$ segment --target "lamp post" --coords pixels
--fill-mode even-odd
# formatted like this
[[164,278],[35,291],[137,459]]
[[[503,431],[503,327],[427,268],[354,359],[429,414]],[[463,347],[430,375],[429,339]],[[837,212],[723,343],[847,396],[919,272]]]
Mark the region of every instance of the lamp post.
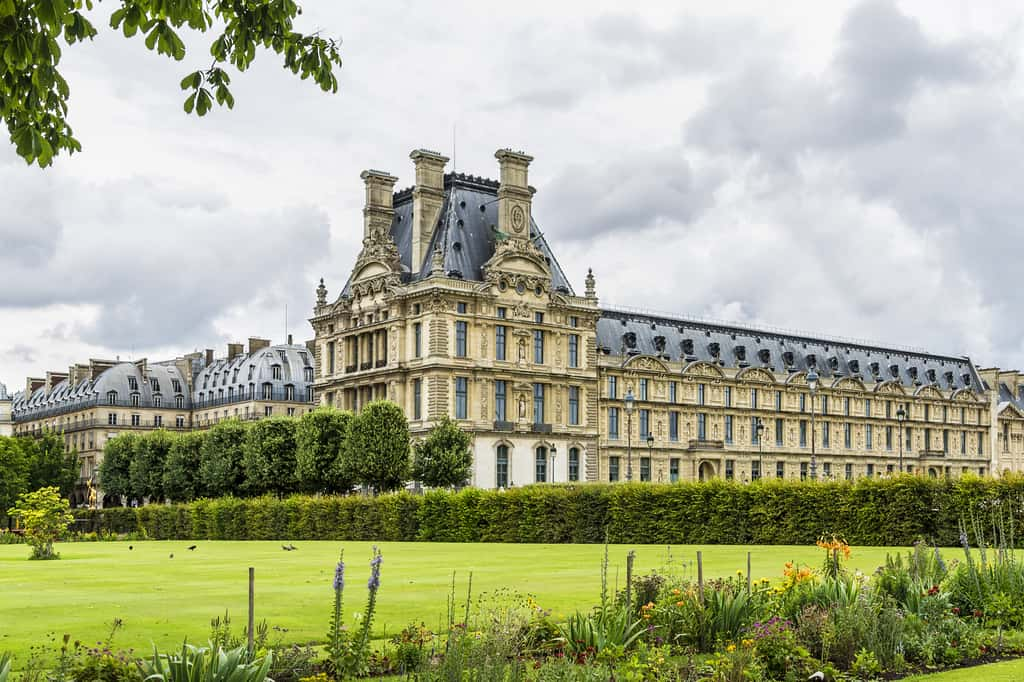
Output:
[[765,428],[763,422],[759,416],[756,423],[756,429],[759,452],[759,470],[757,479],[751,476],[752,480],[760,479],[763,475],[763,448],[762,444],[763,436],[763,432]]
[[898,430],[899,430],[899,472],[901,475],[904,471],[903,454],[904,428],[903,424],[907,416],[907,412],[904,408],[903,404],[900,404],[897,410],[896,415],[899,426]]
[[650,472],[651,468],[653,465],[653,447],[655,440],[653,436],[649,433],[646,440],[648,447],[649,451],[648,464],[649,464],[648,471]]
[[553,442],[550,449],[550,453],[551,467],[550,465],[551,475],[550,482],[555,483],[555,470],[556,454],[557,450],[556,446]]
[[624,400],[627,419],[627,481],[631,482],[633,477],[631,459],[631,420],[632,414],[635,408],[635,399],[630,387]]
[[811,480],[816,480],[816,460],[815,427],[815,398],[818,385],[818,375],[812,367],[808,372],[806,378],[811,395],[811,449],[810,474]]

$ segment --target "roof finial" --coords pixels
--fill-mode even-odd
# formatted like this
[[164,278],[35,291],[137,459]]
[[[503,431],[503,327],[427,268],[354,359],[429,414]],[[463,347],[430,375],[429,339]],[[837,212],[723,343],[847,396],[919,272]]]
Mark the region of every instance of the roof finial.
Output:
[[585,280],[585,297],[591,299],[596,298],[595,287],[595,279],[591,268],[588,268],[588,273]]
[[324,279],[320,277],[319,285],[316,290],[317,298],[317,306],[320,307],[326,305],[327,290],[324,283]]
[[444,257],[439,245],[434,248],[431,260],[431,269],[430,274],[439,276],[444,274]]

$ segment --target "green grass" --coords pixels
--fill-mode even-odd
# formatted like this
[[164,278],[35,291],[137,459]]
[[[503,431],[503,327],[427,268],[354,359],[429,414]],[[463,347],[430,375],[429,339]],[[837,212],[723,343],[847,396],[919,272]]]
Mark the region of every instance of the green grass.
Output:
[[933,674],[915,676],[904,678],[904,682],[1018,682],[1024,678],[1024,659],[1019,659],[980,666],[971,667]]
[[[344,546],[347,569],[345,597],[346,621],[365,604],[371,542],[301,542],[295,552],[282,551],[280,542],[199,542],[196,552],[186,551],[189,541],[60,544],[60,561],[39,562],[26,560],[30,549],[23,545],[0,546],[0,649],[24,655],[30,645],[46,642],[49,632],[92,643],[104,637],[115,617],[124,623],[114,645],[146,651],[155,643],[162,648],[177,646],[181,641],[206,642],[211,618],[229,612],[238,631],[245,625],[247,602],[247,567],[256,567],[256,618],[285,629],[285,642],[310,642],[323,640],[333,598],[331,584],[339,549]],[[472,571],[474,596],[503,587],[534,595],[540,605],[558,615],[599,602],[602,549],[601,545],[558,545],[379,543],[384,557],[376,636],[394,633],[414,620],[434,629],[446,619],[446,601],[455,571],[458,600],[464,600],[468,575]],[[820,565],[824,553],[815,547],[759,546],[672,547],[671,571],[694,577],[696,550],[703,550],[705,577],[724,576],[746,568],[746,551],[751,550],[753,577],[778,578],[786,561]],[[626,553],[635,548],[637,575],[668,567],[669,555],[666,546],[611,547],[610,587],[624,583]],[[850,566],[869,573],[884,562],[886,548],[854,548]]]

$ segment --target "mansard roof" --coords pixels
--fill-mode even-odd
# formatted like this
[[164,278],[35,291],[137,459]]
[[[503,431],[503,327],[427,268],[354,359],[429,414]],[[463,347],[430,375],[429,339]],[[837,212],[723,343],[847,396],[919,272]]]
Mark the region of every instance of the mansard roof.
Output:
[[869,386],[895,380],[912,389],[926,385],[934,385],[943,390],[969,389],[981,393],[985,388],[970,358],[929,354],[925,352],[751,327],[615,309],[604,309],[597,325],[598,353],[614,356],[650,355],[677,362],[703,361],[730,368],[761,367],[780,373],[804,372],[813,366],[823,380],[850,377],[860,379]]
[[[312,386],[312,382],[307,382],[305,369],[314,367],[312,355],[304,345],[279,344],[260,349],[250,354],[240,354],[232,358],[221,358],[204,367],[196,374],[193,389],[193,399],[196,403],[213,399],[215,395],[222,395],[225,387],[243,391],[248,385],[259,386],[270,383],[275,393],[282,394],[285,386],[294,386],[296,396],[304,396],[308,386]],[[275,379],[273,369],[276,364],[281,368],[280,377]]]
[[1024,386],[1019,387],[1018,392],[1014,393],[1010,386],[1004,382],[999,382],[998,387],[998,399],[997,412],[1001,412],[1007,405],[1012,405],[1019,411],[1024,413]]
[[[431,241],[421,263],[411,263],[413,224],[413,188],[407,188],[394,194],[394,216],[390,232],[400,255],[403,282],[410,282],[425,279],[431,273],[431,262],[435,249],[440,249],[444,260],[444,272],[449,276],[474,281],[484,281],[483,265],[494,255],[498,222],[498,182],[480,177],[454,173],[444,175],[444,202]],[[531,218],[530,232],[533,242],[542,252],[550,268],[552,276],[552,290],[574,295],[572,287],[557,261],[536,222]],[[350,296],[350,280],[343,289],[342,296]]]

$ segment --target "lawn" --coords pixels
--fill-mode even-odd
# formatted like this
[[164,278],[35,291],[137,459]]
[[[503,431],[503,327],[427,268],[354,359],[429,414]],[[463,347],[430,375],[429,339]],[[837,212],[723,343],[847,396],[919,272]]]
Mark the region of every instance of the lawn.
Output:
[[[28,548],[23,545],[0,546],[0,649],[24,654],[30,645],[47,641],[47,634],[71,633],[72,638],[92,643],[104,636],[113,618],[122,619],[123,628],[114,644],[139,649],[174,646],[186,638],[194,642],[207,640],[210,619],[228,611],[239,630],[245,625],[247,597],[247,567],[256,567],[256,618],[283,629],[285,642],[320,641],[326,632],[333,595],[331,587],[339,549],[344,547],[347,568],[345,600],[348,619],[364,605],[371,542],[301,542],[296,551],[284,552],[279,542],[199,541],[196,551],[187,551],[188,541],[60,544],[61,561],[27,562]],[[453,571],[456,575],[458,600],[464,600],[467,578],[472,571],[474,597],[504,587],[534,595],[538,603],[558,615],[577,608],[588,608],[599,600],[602,545],[559,545],[379,543],[384,556],[376,636],[393,633],[412,621],[423,621],[433,629],[444,620]],[[746,569],[746,551],[752,551],[752,576],[777,578],[786,561],[820,565],[823,550],[805,546],[710,546],[704,547],[612,546],[609,583],[624,583],[626,553],[635,549],[637,575],[656,569],[694,576],[696,550],[703,550],[705,577],[722,576]],[[884,563],[886,548],[855,548],[849,566],[868,572]],[[958,550],[945,550],[947,556],[956,556]]]
[[974,667],[963,668],[935,674],[914,676],[904,679],[904,682],[1018,682],[1024,679],[1024,659],[1009,661]]

